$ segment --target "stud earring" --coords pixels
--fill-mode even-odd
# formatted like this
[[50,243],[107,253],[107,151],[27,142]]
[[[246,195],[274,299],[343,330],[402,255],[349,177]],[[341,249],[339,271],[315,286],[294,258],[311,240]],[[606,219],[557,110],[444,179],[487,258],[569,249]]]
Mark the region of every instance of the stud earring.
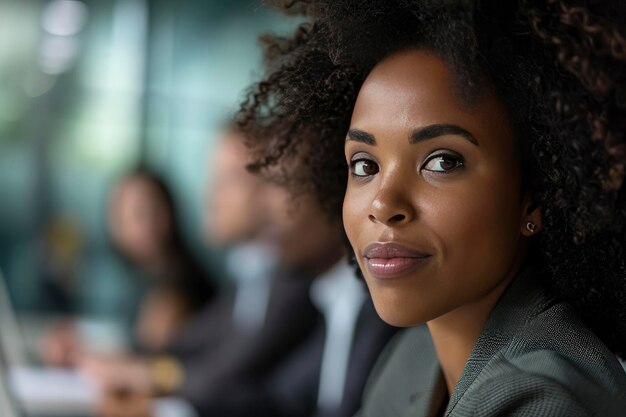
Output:
[[528,222],[526,225],[527,230],[532,234],[536,231],[536,224],[532,223],[533,222]]

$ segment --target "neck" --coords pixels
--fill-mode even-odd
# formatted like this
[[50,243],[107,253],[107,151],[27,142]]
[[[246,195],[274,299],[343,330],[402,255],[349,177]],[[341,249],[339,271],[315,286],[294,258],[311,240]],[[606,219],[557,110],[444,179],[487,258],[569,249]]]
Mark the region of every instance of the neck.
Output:
[[472,303],[464,305],[442,316],[435,318],[427,323],[444,378],[449,395],[452,394],[462,374],[466,364],[490,314],[500,297],[518,272],[521,262],[515,262],[514,266],[502,281],[482,298]]

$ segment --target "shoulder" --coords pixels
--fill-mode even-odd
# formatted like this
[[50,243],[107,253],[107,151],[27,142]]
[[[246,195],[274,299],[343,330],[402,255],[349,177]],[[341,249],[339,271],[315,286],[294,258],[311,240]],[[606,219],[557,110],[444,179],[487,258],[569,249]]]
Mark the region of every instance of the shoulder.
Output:
[[617,358],[599,338],[582,321],[570,305],[564,302],[555,302],[530,319],[513,337],[502,353],[523,370],[541,372],[556,379],[573,384],[583,379],[605,390],[626,392],[626,375]]
[[537,350],[509,359],[503,354],[496,355],[483,370],[464,396],[464,401],[460,401],[455,411],[460,412],[464,409],[471,409],[475,415],[488,416],[592,416],[599,415],[611,417],[621,416],[626,406],[624,392],[619,392],[618,387],[608,387],[596,380],[583,370],[579,368],[570,360],[551,350]]
[[[521,368],[518,364],[503,358],[498,358],[490,363],[464,397],[464,401],[460,401],[455,411],[462,415],[464,410],[471,409],[474,415],[489,416],[569,416],[591,416],[596,414],[585,405],[585,399],[579,398],[563,384],[549,376],[526,369]],[[602,414],[610,416],[618,414]]]
[[515,416],[590,416],[594,415],[621,416],[626,408],[626,375],[616,358],[596,336],[582,322],[568,304],[556,302],[547,306],[517,330],[508,343],[491,358],[464,395],[465,403],[480,416],[510,415]]

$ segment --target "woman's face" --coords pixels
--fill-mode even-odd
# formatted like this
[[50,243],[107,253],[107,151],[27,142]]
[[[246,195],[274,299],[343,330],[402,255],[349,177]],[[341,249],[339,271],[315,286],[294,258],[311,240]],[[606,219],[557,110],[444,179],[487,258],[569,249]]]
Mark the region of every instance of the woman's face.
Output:
[[123,253],[135,262],[142,263],[150,263],[159,259],[171,238],[172,230],[172,222],[170,210],[162,195],[156,186],[140,177],[133,177],[125,180],[117,186],[112,196],[109,213],[109,225],[113,239]]
[[358,95],[345,145],[345,152],[350,171],[343,211],[345,229],[370,290],[379,315],[390,324],[404,326],[425,322],[467,305],[479,302],[508,283],[525,257],[526,241],[522,233],[528,205],[521,195],[521,176],[512,127],[502,104],[492,93],[484,93],[469,106],[460,98],[444,62],[428,52],[414,50],[393,55],[378,64],[368,76]]

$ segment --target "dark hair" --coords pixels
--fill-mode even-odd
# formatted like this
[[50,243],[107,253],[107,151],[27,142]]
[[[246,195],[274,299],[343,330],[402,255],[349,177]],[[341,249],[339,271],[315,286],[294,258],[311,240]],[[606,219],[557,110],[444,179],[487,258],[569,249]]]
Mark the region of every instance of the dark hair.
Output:
[[[133,180],[139,180],[154,187],[170,218],[170,234],[166,242],[164,242],[167,259],[163,259],[164,263],[162,271],[157,272],[157,276],[152,277],[157,281],[150,284],[167,291],[172,291],[183,298],[192,311],[199,310],[215,292],[214,283],[208,278],[205,270],[195,256],[183,236],[179,221],[176,201],[170,187],[163,176],[151,169],[144,166],[138,166],[119,177],[115,183],[119,184]],[[155,274],[155,271],[135,264],[109,236],[113,249],[126,263],[135,268],[151,270],[149,274]]]
[[[140,165],[129,170],[116,178],[111,189],[112,192],[121,184],[134,180],[138,180],[153,187],[156,191],[171,221],[171,229],[169,239],[165,244],[169,247],[177,247],[183,242],[181,230],[179,225],[177,205],[174,197],[169,186],[163,176],[153,170],[142,165]],[[109,198],[110,202],[113,199]],[[115,248],[119,251],[121,249]]]
[[[453,75],[461,97],[470,105],[473,98],[492,88],[508,109],[515,127],[524,179],[523,192],[528,193],[541,208],[544,220],[543,231],[533,239],[531,262],[541,269],[549,289],[575,306],[583,318],[614,352],[626,355],[626,212],[624,179],[626,163],[626,3],[606,0],[522,0],[518,1],[424,0],[320,0],[273,2],[290,14],[302,14],[308,18],[291,37],[263,36],[268,73],[264,80],[253,86],[236,116],[258,158],[250,167],[297,190],[311,190],[330,213],[339,217],[348,171],[343,155],[344,140],[359,87],[374,66],[390,54],[411,48],[423,48],[444,59]],[[298,164],[284,162],[296,159]]]

